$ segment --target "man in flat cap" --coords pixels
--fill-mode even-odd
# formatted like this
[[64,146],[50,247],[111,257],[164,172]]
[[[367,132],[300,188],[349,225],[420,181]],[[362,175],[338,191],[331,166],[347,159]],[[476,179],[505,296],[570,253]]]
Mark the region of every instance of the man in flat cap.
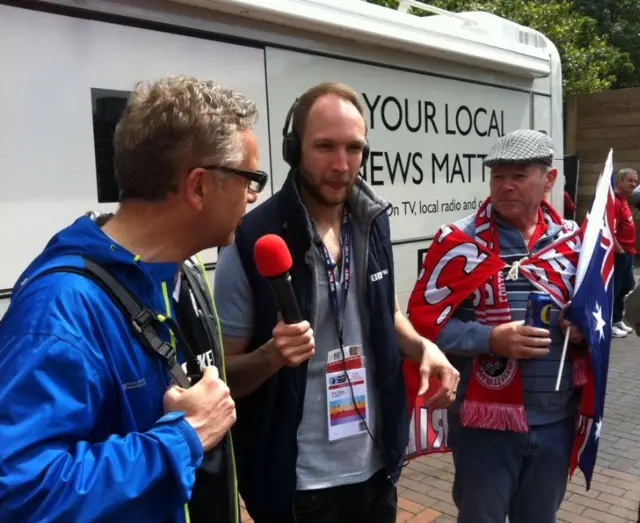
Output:
[[[575,222],[564,221],[543,198],[556,179],[557,171],[553,166],[554,148],[551,138],[543,133],[531,130],[517,130],[500,138],[485,159],[485,165],[490,168],[490,196],[474,214],[440,230],[425,260],[424,270],[409,301],[409,316],[420,334],[433,337],[461,374],[458,396],[448,413],[449,436],[455,467],[453,498],[459,510],[459,523],[505,523],[506,518],[516,523],[553,523],[565,492],[574,437],[578,398],[572,383],[572,363],[565,363],[559,391],[554,390],[562,350],[563,334],[567,326],[556,306],[552,304],[544,329],[523,325],[529,293],[537,290],[522,273],[506,278],[500,258],[510,267],[517,261],[548,246],[562,235],[577,229]],[[457,291],[450,289],[449,296],[428,299],[433,273],[442,276],[447,269],[447,254],[438,246],[445,241],[459,242],[457,254],[467,257],[463,288],[457,292],[458,301],[450,299]],[[479,266],[488,259],[495,265],[476,280],[474,274],[473,251]],[[433,312],[435,301],[451,304],[452,314],[447,310]],[[580,344],[582,336],[572,328],[571,341]],[[481,249],[469,245],[486,247],[497,256],[480,255]],[[442,258],[428,260],[440,249]],[[437,318],[438,325],[430,325],[427,318]]]

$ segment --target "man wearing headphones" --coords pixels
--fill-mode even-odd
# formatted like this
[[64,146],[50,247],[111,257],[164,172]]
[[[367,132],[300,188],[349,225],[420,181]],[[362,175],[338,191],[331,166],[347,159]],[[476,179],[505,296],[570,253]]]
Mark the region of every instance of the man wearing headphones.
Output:
[[[324,83],[307,90],[291,108],[283,132],[283,156],[292,169],[279,193],[246,215],[236,233],[235,243],[222,251],[216,269],[214,290],[216,301],[221,304],[220,319],[224,337],[228,382],[236,402],[238,417],[234,432],[240,492],[255,523],[395,523],[397,507],[396,481],[400,473],[408,437],[408,411],[400,357],[410,358],[421,363],[422,388],[425,392],[430,375],[439,375],[443,385],[432,401],[437,408],[452,403],[459,375],[436,346],[418,335],[400,311],[394,289],[394,270],[387,204],[380,199],[357,173],[368,157],[364,112],[356,91],[340,83]],[[278,319],[278,309],[267,280],[258,275],[253,260],[253,244],[266,233],[283,236],[293,256],[292,285],[305,322],[288,326]]]

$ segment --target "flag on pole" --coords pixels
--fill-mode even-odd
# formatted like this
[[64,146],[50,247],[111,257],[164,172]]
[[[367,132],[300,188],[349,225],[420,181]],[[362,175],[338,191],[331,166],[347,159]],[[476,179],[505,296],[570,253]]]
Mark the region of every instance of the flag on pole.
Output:
[[571,461],[570,474],[579,466],[585,477],[588,491],[592,479],[602,427],[611,342],[614,252],[613,231],[614,207],[615,198],[613,188],[613,163],[611,150],[607,158],[604,169],[597,184],[595,197],[584,227],[584,235],[576,273],[575,291],[565,316],[584,335],[588,350],[587,367],[587,382],[582,392],[580,415],[577,428],[577,436]]

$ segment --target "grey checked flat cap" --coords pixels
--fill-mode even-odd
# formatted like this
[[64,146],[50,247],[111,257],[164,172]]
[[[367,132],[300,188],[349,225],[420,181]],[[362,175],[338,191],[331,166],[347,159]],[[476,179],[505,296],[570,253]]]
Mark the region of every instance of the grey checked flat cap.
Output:
[[551,166],[553,161],[554,147],[552,139],[544,133],[539,131],[524,129],[511,132],[500,138],[493,147],[483,162],[485,166],[489,166],[500,164],[518,164],[540,162]]

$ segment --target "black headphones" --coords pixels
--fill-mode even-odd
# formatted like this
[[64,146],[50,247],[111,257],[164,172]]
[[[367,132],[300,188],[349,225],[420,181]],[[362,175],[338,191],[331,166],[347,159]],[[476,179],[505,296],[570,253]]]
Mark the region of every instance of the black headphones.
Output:
[[[283,130],[282,154],[285,161],[291,168],[299,168],[301,152],[301,146],[300,139],[297,133],[293,128],[292,123],[293,115],[298,103],[298,99],[297,97],[293,104],[288,111]],[[370,147],[368,143],[365,143],[362,153],[361,167],[365,167],[370,151]],[[291,131],[288,130],[291,125]]]

